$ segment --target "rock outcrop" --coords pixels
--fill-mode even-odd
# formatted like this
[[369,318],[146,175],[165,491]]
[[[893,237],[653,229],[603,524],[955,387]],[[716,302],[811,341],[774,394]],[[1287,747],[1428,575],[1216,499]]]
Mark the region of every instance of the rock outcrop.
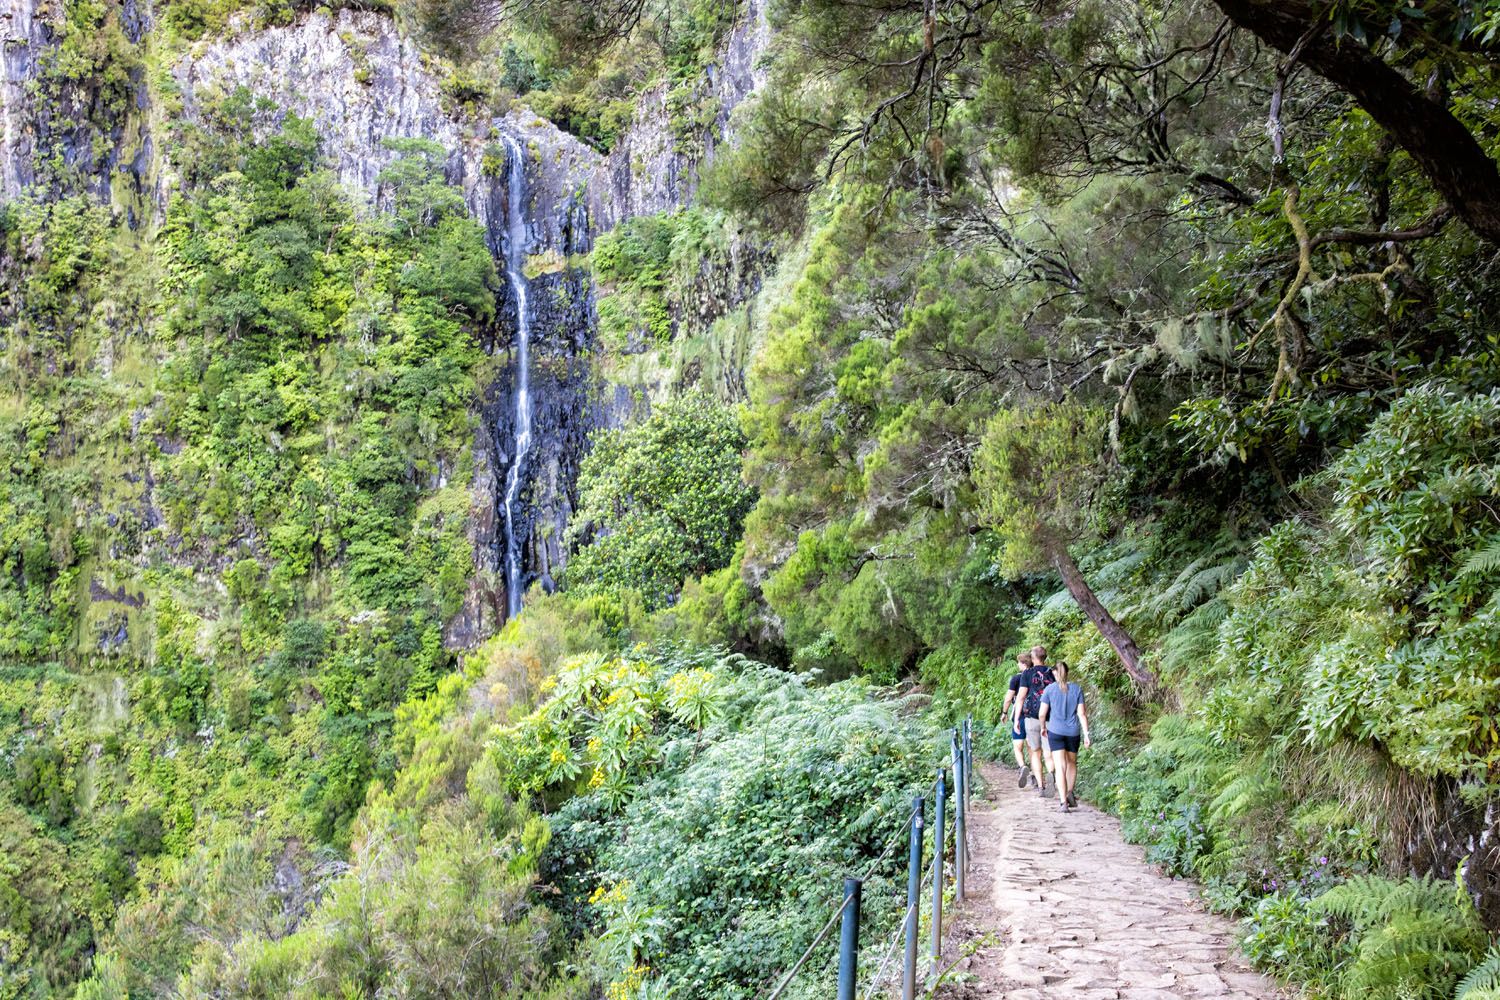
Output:
[[51,44],[52,33],[49,23],[42,15],[38,0],[0,0],[0,197],[11,198],[33,182],[37,134],[37,118],[30,87],[38,75],[40,58]]
[[[758,64],[769,43],[770,28],[764,0],[748,0],[739,20],[723,41],[718,59],[708,67],[705,78],[688,88],[675,89],[663,82],[642,95],[628,129],[619,139],[605,164],[608,181],[595,184],[597,216],[604,229],[626,218],[672,210],[690,203],[696,191],[699,169],[711,160],[716,146],[733,141],[732,113],[765,81],[765,72]],[[715,109],[711,122],[683,115],[683,109]]]

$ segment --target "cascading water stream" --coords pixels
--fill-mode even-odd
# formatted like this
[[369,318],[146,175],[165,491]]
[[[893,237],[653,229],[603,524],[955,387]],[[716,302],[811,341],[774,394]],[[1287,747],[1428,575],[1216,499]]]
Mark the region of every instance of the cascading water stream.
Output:
[[529,353],[530,325],[527,300],[527,280],[524,273],[526,241],[526,225],[523,213],[525,175],[525,163],[519,144],[508,134],[503,139],[508,151],[508,231],[506,247],[506,273],[516,302],[517,324],[514,344],[516,353],[515,388],[514,445],[504,493],[505,552],[508,616],[513,618],[520,612],[522,604],[522,540],[517,536],[516,525],[523,464],[532,444],[532,409],[529,380]]

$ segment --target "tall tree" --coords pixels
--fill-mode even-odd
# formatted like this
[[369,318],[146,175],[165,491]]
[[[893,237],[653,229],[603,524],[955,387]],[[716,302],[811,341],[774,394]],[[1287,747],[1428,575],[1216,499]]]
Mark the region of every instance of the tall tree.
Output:
[[1146,693],[1158,686],[1154,673],[1141,662],[1141,653],[1132,635],[1112,616],[1087,581],[1069,550],[1069,544],[1093,537],[1093,498],[1100,481],[1098,466],[1104,420],[1101,411],[1070,401],[1030,407],[1020,406],[1000,410],[989,423],[975,459],[974,477],[979,490],[981,519],[994,529],[1003,542],[1002,562],[1009,573],[1055,568],[1078,606],[1112,646],[1137,689]]
[[[1277,0],[1214,0],[1226,16],[1287,56],[1283,77],[1301,63],[1349,94],[1415,161],[1458,216],[1477,234],[1492,242],[1500,242],[1500,170],[1473,133],[1453,111],[1447,84],[1465,61],[1479,64],[1486,75],[1492,71],[1491,55],[1474,47],[1470,37],[1474,15],[1490,5],[1471,1],[1440,5],[1431,13],[1406,3],[1329,4]],[[1385,60],[1371,44],[1389,52],[1397,62]]]

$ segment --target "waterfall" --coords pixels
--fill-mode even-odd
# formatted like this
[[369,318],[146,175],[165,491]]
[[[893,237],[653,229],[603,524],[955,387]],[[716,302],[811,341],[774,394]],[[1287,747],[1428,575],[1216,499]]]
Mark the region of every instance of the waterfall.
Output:
[[515,381],[514,447],[504,492],[505,552],[508,616],[514,618],[521,611],[523,586],[522,565],[522,539],[517,536],[516,523],[524,461],[531,447],[532,433],[532,407],[530,389],[530,324],[527,301],[527,281],[524,270],[527,232],[523,211],[525,176],[525,163],[520,146],[513,137],[504,134],[503,139],[508,151],[508,231],[505,251],[507,276],[516,302],[517,325],[514,344],[516,356]]

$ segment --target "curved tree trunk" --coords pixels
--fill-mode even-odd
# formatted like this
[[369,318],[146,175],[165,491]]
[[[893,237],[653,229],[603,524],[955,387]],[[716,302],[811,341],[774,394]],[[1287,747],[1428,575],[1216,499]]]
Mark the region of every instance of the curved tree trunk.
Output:
[[1157,679],[1153,672],[1141,664],[1139,650],[1132,636],[1113,617],[1099,600],[1083,576],[1064,543],[1049,546],[1049,555],[1059,572],[1068,591],[1083,612],[1115,650],[1138,692],[1149,692],[1157,687]]
[[1457,215],[1480,237],[1500,243],[1500,168],[1486,153],[1472,132],[1443,104],[1431,99],[1394,67],[1354,39],[1341,39],[1319,26],[1328,22],[1327,7],[1300,0],[1213,0],[1229,19],[1283,53],[1298,51],[1301,62],[1349,94],[1412,157]]

